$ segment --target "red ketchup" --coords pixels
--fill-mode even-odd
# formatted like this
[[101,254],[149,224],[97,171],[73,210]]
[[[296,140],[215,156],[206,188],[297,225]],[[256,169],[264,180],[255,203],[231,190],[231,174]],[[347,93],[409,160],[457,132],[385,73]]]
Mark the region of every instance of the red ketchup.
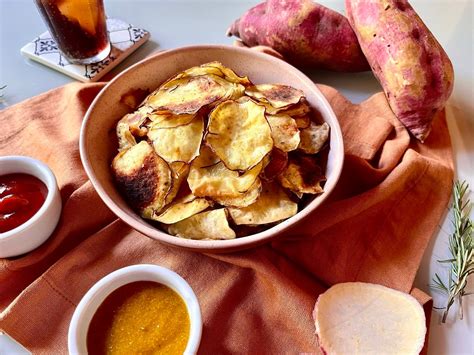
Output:
[[0,176],[0,233],[4,233],[17,227],[29,220],[42,206],[47,195],[47,188],[45,184],[37,178],[33,176],[25,174],[10,174]]

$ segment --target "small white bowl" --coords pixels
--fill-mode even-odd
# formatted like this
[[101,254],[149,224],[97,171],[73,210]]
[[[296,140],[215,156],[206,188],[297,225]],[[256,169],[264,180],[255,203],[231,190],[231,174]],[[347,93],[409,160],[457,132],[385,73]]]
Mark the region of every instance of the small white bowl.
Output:
[[142,264],[125,267],[109,274],[97,282],[85,295],[77,306],[70,323],[68,334],[68,350],[70,354],[87,354],[87,336],[89,325],[95,313],[107,296],[120,287],[127,284],[138,281],[151,281],[159,283],[169,287],[181,296],[186,305],[190,320],[190,330],[189,339],[184,354],[196,354],[200,343],[202,331],[202,322],[199,304],[196,296],[187,282],[175,272],[160,266],[147,264]]
[[41,161],[29,157],[21,156],[6,156],[0,158],[0,175],[5,175],[19,173],[31,175],[39,179],[46,185],[48,192],[45,201],[38,211],[27,221],[19,226],[9,231],[0,234],[0,258],[4,258],[16,256],[24,254],[38,247],[48,239],[55,229],[60,218],[62,205],[61,199],[55,176],[49,167]]

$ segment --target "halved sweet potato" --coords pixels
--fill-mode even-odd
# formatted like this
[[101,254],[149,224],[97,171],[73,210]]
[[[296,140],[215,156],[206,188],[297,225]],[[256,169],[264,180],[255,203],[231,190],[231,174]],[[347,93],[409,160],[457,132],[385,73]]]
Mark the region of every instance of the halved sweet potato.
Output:
[[426,333],[425,315],[422,307],[415,298],[408,294],[379,285],[359,282],[349,282],[334,285],[318,297],[313,314],[319,345],[324,354],[330,354],[419,354],[423,347]]

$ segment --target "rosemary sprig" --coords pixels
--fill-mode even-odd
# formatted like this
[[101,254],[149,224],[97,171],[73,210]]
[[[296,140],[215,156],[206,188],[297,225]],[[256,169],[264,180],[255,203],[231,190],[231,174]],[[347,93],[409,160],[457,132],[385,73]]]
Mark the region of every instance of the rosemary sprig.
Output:
[[449,250],[452,258],[444,260],[438,260],[439,263],[446,263],[450,265],[447,284],[441,280],[439,275],[435,273],[433,280],[432,287],[446,294],[448,298],[442,317],[442,323],[445,323],[449,311],[456,299],[459,304],[459,317],[463,320],[462,298],[470,294],[465,291],[469,275],[474,273],[474,250],[473,223],[470,217],[470,213],[472,205],[467,195],[470,187],[466,181],[461,182],[456,181],[453,188],[453,221],[454,232],[450,235],[449,242]]

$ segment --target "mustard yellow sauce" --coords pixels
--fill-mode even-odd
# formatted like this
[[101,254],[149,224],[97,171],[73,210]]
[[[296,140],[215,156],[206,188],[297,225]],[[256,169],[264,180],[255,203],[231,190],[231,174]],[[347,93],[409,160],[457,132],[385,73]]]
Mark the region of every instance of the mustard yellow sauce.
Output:
[[122,286],[109,295],[99,307],[89,326],[87,338],[88,353],[92,355],[99,354],[183,354],[188,341],[190,328],[190,321],[185,303],[179,295],[167,286],[155,282],[141,281]]

